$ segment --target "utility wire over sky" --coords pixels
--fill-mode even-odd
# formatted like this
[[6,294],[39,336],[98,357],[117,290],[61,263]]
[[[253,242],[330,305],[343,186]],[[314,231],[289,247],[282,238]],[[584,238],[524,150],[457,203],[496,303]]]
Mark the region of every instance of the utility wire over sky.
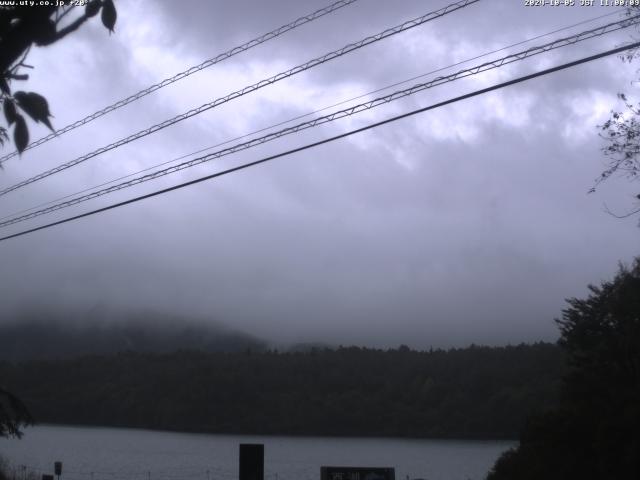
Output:
[[[162,88],[218,63],[282,35],[296,28],[354,3],[359,0],[340,0],[332,4],[307,15],[300,17],[289,23],[218,55],[162,81],[152,85],[124,99],[118,101],[104,108],[66,126],[59,129],[48,135],[28,144],[25,151],[43,144],[52,139],[64,134],[142,98]],[[15,151],[0,157],[0,165],[19,154]]]
[[369,96],[428,76],[505,50],[531,42],[535,40],[607,17],[620,14],[624,9],[598,16],[526,39],[455,63],[447,66],[443,67],[387,85],[365,93],[291,118],[215,144],[142,169],[63,196],[0,217],[0,222],[59,202],[91,191],[143,173],[193,156],[231,143],[293,122],[301,119]]
[[451,4],[438,10],[428,13],[376,34],[350,44],[292,68],[227,95],[214,100],[208,103],[131,135],[46,171],[32,177],[0,190],[1,196],[84,162],[101,154],[139,139],[235,99],[335,59],[366,46],[390,37],[469,6],[481,0],[463,0]]
[[356,129],[280,153],[193,180],[101,208],[44,225],[2,237],[0,241],[4,241],[38,231],[100,213],[160,195],[251,167],[328,143],[421,113],[500,89],[559,71],[568,69],[579,65],[640,47],[640,41],[631,44],[609,50],[574,61],[523,76],[485,88],[481,89],[399,115]]
[[538,46],[533,47],[510,55],[422,83],[417,84],[409,88],[396,91],[390,94],[289,127],[185,162],[100,190],[62,202],[40,210],[6,220],[0,222],[0,228],[25,221],[111,193],[127,188],[207,162],[292,134],[368,110],[437,86],[501,67],[519,61],[557,49],[572,45],[635,25],[640,22],[640,15],[623,20],[614,22],[585,31]]

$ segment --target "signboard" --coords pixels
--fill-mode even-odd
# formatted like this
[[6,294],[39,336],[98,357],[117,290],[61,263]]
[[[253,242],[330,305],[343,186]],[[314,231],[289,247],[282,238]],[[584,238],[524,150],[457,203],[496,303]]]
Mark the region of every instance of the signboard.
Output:
[[354,467],[345,467],[323,466],[321,469],[321,480],[395,480],[395,468]]
[[42,480],[54,480],[54,476],[50,474],[43,474],[42,476]]
[[57,460],[54,464],[54,469],[55,475],[60,476],[62,473],[62,462],[58,461]]

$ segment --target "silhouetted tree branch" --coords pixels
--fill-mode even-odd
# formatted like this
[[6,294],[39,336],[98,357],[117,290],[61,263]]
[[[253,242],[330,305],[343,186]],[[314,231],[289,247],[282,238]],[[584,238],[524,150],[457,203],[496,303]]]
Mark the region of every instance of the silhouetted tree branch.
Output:
[[[8,127],[14,126],[13,136],[14,144],[19,152],[23,152],[29,142],[29,134],[25,118],[20,112],[25,113],[35,122],[42,122],[53,131],[53,128],[49,121],[50,113],[46,98],[34,92],[12,92],[12,82],[28,80],[28,75],[19,73],[20,68],[33,68],[23,63],[32,45],[43,47],[54,44],[77,30],[90,18],[101,12],[102,23],[111,33],[114,29],[117,15],[113,0],[91,0],[84,8],[84,12],[66,25],[62,26],[62,21],[72,10],[80,11],[75,7],[37,6],[4,6],[0,8],[0,98]],[[0,145],[8,140],[7,128],[0,125]]]
[[[598,126],[601,131],[600,136],[607,141],[607,145],[602,150],[609,160],[608,166],[596,180],[594,185],[588,192],[593,193],[599,184],[608,179],[614,174],[619,173],[632,180],[637,179],[640,172],[640,104],[635,106],[629,101],[624,93],[618,93],[618,98],[624,101],[626,110],[620,111],[611,111],[611,117],[603,124]],[[622,61],[630,63],[639,56],[639,49],[633,49],[621,55]],[[630,210],[631,213],[620,215],[611,214],[618,218],[625,218],[640,213],[640,202],[638,206]],[[637,15],[640,11],[640,7],[629,7],[626,11],[627,16]],[[640,194],[636,197],[640,200]]]

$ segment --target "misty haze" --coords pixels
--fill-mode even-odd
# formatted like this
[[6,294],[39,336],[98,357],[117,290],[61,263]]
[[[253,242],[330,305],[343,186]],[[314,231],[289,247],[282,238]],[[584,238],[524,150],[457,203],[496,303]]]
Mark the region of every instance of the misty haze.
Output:
[[640,262],[637,239],[640,232],[638,58],[640,54],[640,9],[634,2],[459,0],[155,1],[91,0],[84,2],[6,2],[0,6],[0,348],[0,480],[266,480],[603,479],[640,477]]

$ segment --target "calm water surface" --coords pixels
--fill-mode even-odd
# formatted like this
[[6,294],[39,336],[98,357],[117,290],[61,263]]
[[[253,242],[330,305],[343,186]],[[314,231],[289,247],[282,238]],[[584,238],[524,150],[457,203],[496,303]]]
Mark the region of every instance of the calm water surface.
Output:
[[37,473],[52,473],[54,460],[63,461],[63,480],[238,480],[238,444],[243,443],[263,443],[265,447],[265,480],[319,480],[321,465],[396,467],[396,480],[404,480],[408,477],[429,480],[482,480],[497,457],[515,443],[506,441],[413,440],[381,438],[340,438],[189,434],[128,429],[46,426],[27,428],[22,440],[0,439],[0,454],[17,467],[16,480],[22,480],[21,465],[26,465]]

